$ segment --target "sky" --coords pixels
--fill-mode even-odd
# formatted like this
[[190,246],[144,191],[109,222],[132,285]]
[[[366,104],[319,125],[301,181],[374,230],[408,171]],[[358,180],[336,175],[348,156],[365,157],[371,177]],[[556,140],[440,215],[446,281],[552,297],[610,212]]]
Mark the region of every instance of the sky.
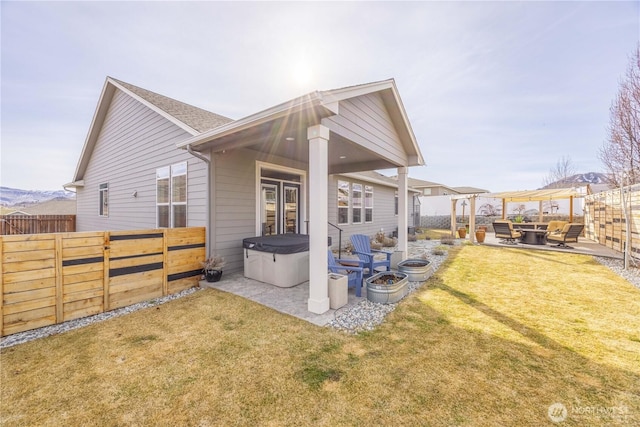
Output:
[[71,182],[107,75],[236,120],[306,93],[394,78],[427,166],[410,168],[410,177],[456,186],[471,186],[493,191],[537,189],[562,156],[570,158],[576,172],[604,171],[596,153],[606,140],[610,106],[640,37],[640,2],[177,2],[0,2],[1,25],[1,105],[0,186],[31,190],[56,190]]

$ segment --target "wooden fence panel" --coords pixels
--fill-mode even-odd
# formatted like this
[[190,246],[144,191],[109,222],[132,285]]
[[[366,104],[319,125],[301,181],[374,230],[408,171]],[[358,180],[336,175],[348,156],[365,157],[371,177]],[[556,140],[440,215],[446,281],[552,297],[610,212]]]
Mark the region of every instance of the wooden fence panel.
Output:
[[3,335],[14,333],[49,325],[56,323],[55,234],[47,235],[9,236],[2,238],[2,331]]
[[[617,251],[623,252],[627,241],[627,228],[620,190],[618,189],[586,196],[585,222],[588,226],[585,236]],[[625,188],[625,198],[629,199],[630,209],[629,225],[631,239],[630,243],[632,253],[636,256],[640,256],[640,184]]]
[[195,228],[102,232],[64,233],[10,236],[0,236],[0,327],[0,335],[6,335],[91,315],[175,293],[197,285],[202,271],[201,263],[205,258],[205,229]]
[[75,232],[76,226],[76,215],[0,215],[0,235],[22,235],[48,233]]
[[62,320],[66,321],[104,312],[105,308],[103,304],[104,256],[105,232],[87,232],[85,233],[72,233],[61,236],[62,297]]

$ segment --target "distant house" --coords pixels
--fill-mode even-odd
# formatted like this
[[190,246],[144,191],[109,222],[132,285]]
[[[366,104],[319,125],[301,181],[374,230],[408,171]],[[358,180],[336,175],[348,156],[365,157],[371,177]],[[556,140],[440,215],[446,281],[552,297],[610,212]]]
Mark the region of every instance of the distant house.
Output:
[[486,193],[488,190],[471,187],[451,187],[443,184],[411,178],[409,178],[409,185],[420,192],[422,196],[428,197],[433,196],[440,196],[466,194]]
[[[196,226],[207,227],[208,250],[226,257],[228,270],[241,270],[243,266],[242,238],[268,234],[299,233],[310,234],[310,287],[309,310],[320,313],[328,310],[326,241],[330,235],[336,243],[338,234],[331,223],[351,232],[373,234],[380,229],[399,228],[399,250],[407,251],[407,229],[414,213],[413,197],[407,179],[408,167],[424,165],[424,161],[393,79],[334,90],[313,92],[238,120],[233,120],[109,77],[105,82],[72,182],[64,187],[77,189],[77,231]],[[395,167],[401,179],[390,182],[367,172]]]

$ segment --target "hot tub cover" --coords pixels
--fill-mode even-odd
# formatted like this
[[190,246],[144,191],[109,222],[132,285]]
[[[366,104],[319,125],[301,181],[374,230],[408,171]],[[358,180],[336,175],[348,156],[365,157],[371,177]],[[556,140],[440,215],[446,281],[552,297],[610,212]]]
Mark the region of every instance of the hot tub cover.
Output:
[[[243,248],[248,249],[252,249],[257,251],[274,253],[279,254],[289,254],[303,252],[309,250],[309,236],[304,234],[297,234],[290,233],[284,234],[252,237],[243,239]],[[329,246],[330,244],[331,238],[329,238]]]
[[246,249],[251,249],[263,252],[267,252],[279,254],[289,254],[303,252],[309,250],[309,236],[300,234],[279,234],[281,235],[276,235],[252,237],[243,239],[243,247]]

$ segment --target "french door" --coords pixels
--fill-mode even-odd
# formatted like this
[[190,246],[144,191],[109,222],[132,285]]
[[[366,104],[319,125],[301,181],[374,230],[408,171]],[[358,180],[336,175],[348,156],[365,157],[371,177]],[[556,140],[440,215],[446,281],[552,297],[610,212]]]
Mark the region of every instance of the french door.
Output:
[[261,199],[260,218],[262,225],[262,235],[267,235],[291,233],[300,233],[300,205],[299,201],[300,189],[299,184],[282,181],[262,179],[261,184]]

